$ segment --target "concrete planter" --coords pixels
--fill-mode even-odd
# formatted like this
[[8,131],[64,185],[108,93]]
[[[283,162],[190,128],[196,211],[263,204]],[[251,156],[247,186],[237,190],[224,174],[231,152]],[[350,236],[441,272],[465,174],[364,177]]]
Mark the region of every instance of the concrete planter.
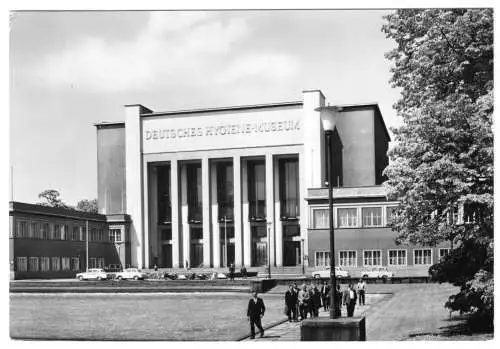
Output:
[[326,318],[316,318],[304,320],[301,324],[301,341],[366,341],[366,332],[365,317],[343,317],[341,318],[332,319]]

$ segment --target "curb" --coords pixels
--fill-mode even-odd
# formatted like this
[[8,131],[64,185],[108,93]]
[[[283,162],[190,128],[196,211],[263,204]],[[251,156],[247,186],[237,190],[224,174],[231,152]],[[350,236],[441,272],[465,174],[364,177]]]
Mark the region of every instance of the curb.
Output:
[[57,293],[77,293],[81,294],[96,293],[154,293],[208,293],[212,292],[217,293],[249,293],[249,289],[238,289],[216,288],[212,289],[204,288],[164,288],[160,289],[156,288],[64,288],[20,288],[10,289],[8,293],[42,293],[46,294]]
[[[263,326],[264,331],[268,331],[267,330],[282,324],[288,321],[288,318],[283,318],[285,319],[279,320],[267,326]],[[250,333],[239,337],[231,341],[242,341],[252,336],[251,335]]]

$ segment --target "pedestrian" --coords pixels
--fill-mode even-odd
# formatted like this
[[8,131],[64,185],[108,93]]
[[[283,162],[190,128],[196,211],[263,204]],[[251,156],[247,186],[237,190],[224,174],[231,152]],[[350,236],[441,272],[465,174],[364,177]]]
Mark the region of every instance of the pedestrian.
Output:
[[359,299],[359,305],[365,305],[365,301],[366,283],[365,281],[362,277],[357,284],[357,288]]
[[337,284],[336,286],[337,290],[336,291],[334,308],[335,316],[337,317],[341,317],[341,312],[342,298],[342,294],[343,296],[341,289],[340,284]]
[[343,305],[346,307],[346,314],[348,310],[348,305],[350,296],[349,293],[349,288],[347,284],[344,289],[341,291],[342,295],[340,299],[342,300],[341,303]]
[[313,306],[312,307],[312,314],[314,317],[318,317],[319,315],[319,309],[321,306],[321,294],[319,290],[315,284],[312,289],[312,302],[311,302]]
[[324,311],[328,311],[329,310],[330,302],[330,288],[327,282],[325,280],[324,283],[321,287],[321,298],[323,305]]
[[257,292],[253,292],[252,297],[249,301],[247,311],[247,316],[250,323],[251,337],[253,340],[255,337],[255,325],[259,329],[261,339],[264,335],[264,330],[261,323],[261,319],[264,315],[265,311],[265,306],[263,300],[259,298]]
[[187,259],[185,262],[185,266],[186,270],[187,270],[191,269],[189,267],[189,262]]
[[154,265],[154,271],[157,272],[158,271],[158,267],[155,263]]
[[298,320],[299,307],[298,298],[298,294],[300,290],[299,289],[296,283],[293,284],[293,289],[295,293],[296,297],[296,300],[295,305],[293,311],[293,320],[297,322]]
[[294,289],[292,284],[290,284],[288,289],[285,294],[285,300],[286,314],[288,317],[288,321],[291,322],[296,318],[297,314],[296,315],[296,310],[297,298],[298,296]]
[[303,284],[301,289],[298,294],[298,301],[301,320],[307,319],[307,314],[309,303],[309,293],[305,284]]
[[309,299],[308,306],[307,310],[311,318],[314,317],[314,307],[315,305],[314,300],[314,296],[313,287],[312,283],[308,285]]
[[245,266],[243,264],[240,271],[242,276],[242,277],[246,279],[247,277],[247,271]]
[[234,264],[232,262],[229,267],[229,276],[230,280],[234,280],[235,268]]
[[349,286],[347,294],[347,316],[349,317],[353,317],[355,307],[357,298],[357,295],[355,290],[353,284],[349,284]]

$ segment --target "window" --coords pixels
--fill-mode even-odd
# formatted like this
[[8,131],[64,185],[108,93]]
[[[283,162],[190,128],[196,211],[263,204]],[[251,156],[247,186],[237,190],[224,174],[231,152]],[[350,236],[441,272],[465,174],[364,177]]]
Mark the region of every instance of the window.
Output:
[[85,233],[83,227],[79,227],[80,241],[85,241],[86,239],[86,231],[85,229]]
[[407,265],[407,259],[406,250],[389,250],[388,253],[389,259],[389,263],[387,263],[391,266],[396,266]]
[[377,227],[382,225],[382,208],[380,207],[364,207],[363,209],[362,207],[363,226],[368,227]]
[[194,222],[202,222],[202,168],[200,162],[195,164],[187,164],[186,167],[187,194],[188,210],[188,220],[193,223]]
[[417,249],[419,250],[414,250],[414,264],[417,265],[428,265],[432,264],[432,253],[431,249]]
[[97,268],[97,258],[93,257],[90,257],[88,262],[89,264],[88,268]]
[[340,251],[339,254],[340,266],[347,267],[356,267],[357,265],[357,255],[356,251]]
[[61,257],[61,260],[62,270],[70,270],[70,258],[68,257]]
[[324,251],[316,251],[315,254],[315,266],[318,267],[325,267],[330,265],[330,252]]
[[109,240],[112,242],[120,242],[122,241],[121,234],[121,229],[119,228],[112,228],[114,229],[109,229]]
[[58,224],[54,224],[53,229],[53,234],[52,239],[56,240],[60,240],[61,238],[61,226]]
[[96,238],[97,232],[95,227],[91,228],[89,236],[89,241],[96,241]]
[[52,270],[55,271],[59,271],[60,269],[60,258],[58,257],[53,257],[51,258]]
[[299,163],[298,158],[292,158],[288,159],[280,159],[279,164],[279,177],[280,199],[281,204],[280,207],[281,211],[280,213],[282,219],[291,218],[296,218],[300,216],[299,207],[299,166],[298,168]]
[[62,225],[61,228],[61,240],[69,240],[69,226],[67,225]]
[[357,209],[355,208],[340,208],[338,209],[339,221],[339,227],[356,227],[358,224],[357,213]]
[[382,264],[382,251],[380,250],[367,250],[365,251],[364,252],[364,266],[381,266]]
[[158,223],[162,224],[171,223],[171,211],[170,188],[171,183],[170,174],[170,166],[157,166],[157,184],[158,200]]
[[104,268],[105,266],[105,259],[102,257],[98,257],[97,260],[97,267],[100,268]]
[[248,164],[248,189],[249,211],[249,216],[250,220],[261,219],[266,219],[266,191],[265,168],[265,161],[250,161]]
[[395,206],[390,206],[386,208],[386,215],[387,225],[393,224],[392,223],[393,219],[396,213],[397,207]]
[[71,257],[71,270],[74,271],[78,271],[80,269],[79,264],[80,264],[79,262],[79,258],[77,257]]
[[27,270],[28,264],[27,257],[16,257],[15,261],[16,263],[16,271],[22,272],[26,272],[28,269]]
[[76,226],[73,226],[71,238],[72,241],[78,241],[80,233],[79,230],[80,227]]
[[39,225],[37,222],[33,222],[32,224],[31,222],[31,228],[29,234],[29,238],[32,239],[38,239],[39,237]]
[[41,236],[43,240],[48,240],[49,238],[49,224],[47,223],[42,223],[41,226]]
[[313,209],[313,228],[318,229],[328,229],[329,227],[329,209]]
[[28,260],[28,270],[31,271],[39,271],[39,258],[37,257],[29,257]]
[[27,232],[27,222],[23,221],[19,221],[21,222],[18,222],[18,227],[17,232],[15,235],[15,237],[24,238],[28,237]]
[[42,272],[51,270],[50,269],[50,258],[48,257],[40,257],[40,264],[41,270]]
[[451,250],[450,248],[440,248],[439,251],[439,259],[442,260],[448,255]]
[[216,163],[216,169],[217,173],[216,177],[217,185],[218,217],[219,220],[232,220],[234,217],[233,206],[234,208],[234,182],[233,177],[234,175],[233,166],[231,162]]

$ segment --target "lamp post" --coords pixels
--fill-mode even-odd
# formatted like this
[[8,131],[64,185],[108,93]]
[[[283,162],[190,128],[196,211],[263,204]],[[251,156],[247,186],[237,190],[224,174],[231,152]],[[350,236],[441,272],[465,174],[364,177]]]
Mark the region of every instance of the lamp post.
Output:
[[302,273],[304,276],[305,272],[305,259],[304,242],[304,238],[301,238],[301,252],[302,250],[301,256],[302,262],[301,260],[302,268]]
[[332,174],[332,137],[334,126],[334,122],[328,118],[324,118],[322,121],[326,137],[327,170],[328,192],[329,216],[330,253],[330,297],[331,301],[330,308],[330,319],[334,319],[340,316],[339,311],[341,309],[337,309],[336,288],[335,261],[335,256],[334,252],[335,250],[333,212],[333,197]]
[[267,236],[267,240],[268,258],[268,279],[271,279],[271,263],[270,259],[271,255],[270,242],[271,241],[270,236],[272,221],[268,221],[267,224],[268,229]]

